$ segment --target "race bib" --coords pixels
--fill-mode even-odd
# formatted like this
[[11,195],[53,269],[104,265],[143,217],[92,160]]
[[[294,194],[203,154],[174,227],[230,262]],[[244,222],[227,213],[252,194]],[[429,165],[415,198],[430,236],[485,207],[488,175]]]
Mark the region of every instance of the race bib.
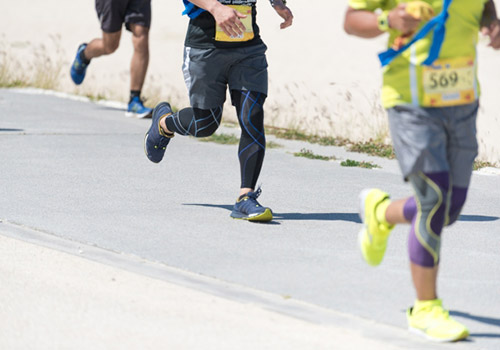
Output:
[[231,42],[241,42],[248,41],[254,38],[253,26],[252,13],[252,7],[247,5],[226,5],[243,14],[244,14],[248,17],[240,19],[246,29],[241,35],[235,37],[226,35],[221,27],[216,23],[216,34],[215,39],[216,41]]
[[475,63],[473,58],[469,57],[461,57],[450,59],[441,59],[437,60],[430,66],[424,66],[423,71],[423,90],[424,88],[423,103],[423,107],[440,107],[460,105],[471,103],[475,100]]

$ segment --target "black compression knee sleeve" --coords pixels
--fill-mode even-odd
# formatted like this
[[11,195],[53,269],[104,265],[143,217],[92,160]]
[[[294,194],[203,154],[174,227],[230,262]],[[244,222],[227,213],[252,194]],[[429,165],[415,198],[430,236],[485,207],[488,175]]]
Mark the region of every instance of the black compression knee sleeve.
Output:
[[241,188],[255,188],[256,183],[261,170],[265,152],[265,147],[266,143],[264,129],[264,116],[263,105],[267,95],[258,92],[231,90],[232,102],[236,109],[240,126],[242,130],[239,147],[239,156],[241,176]]
[[222,116],[223,107],[222,106],[211,109],[185,108],[169,116],[165,119],[166,125],[169,130],[182,135],[188,135],[196,137],[206,137],[211,135],[216,131],[220,124]]

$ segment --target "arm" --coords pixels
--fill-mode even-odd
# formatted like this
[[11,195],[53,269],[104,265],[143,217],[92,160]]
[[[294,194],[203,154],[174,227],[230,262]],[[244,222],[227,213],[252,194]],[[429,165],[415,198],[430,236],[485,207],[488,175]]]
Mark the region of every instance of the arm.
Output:
[[383,31],[379,29],[378,24],[377,16],[374,12],[362,10],[355,10],[349,6],[345,15],[344,25],[344,29],[347,34],[358,36],[364,38],[373,38],[383,34]]
[[[364,38],[373,38],[382,34],[383,32],[378,25],[378,18],[377,14],[371,11],[363,10],[356,10],[350,7],[349,7],[346,12],[344,24],[344,29],[346,33]],[[390,28],[400,31],[403,35],[408,34],[417,29],[421,20],[414,17],[406,11],[406,4],[402,3],[388,13],[388,23]]]
[[497,17],[496,9],[493,0],[490,0],[485,6],[482,17],[481,22],[481,29],[483,34],[490,36],[490,42],[489,46],[495,49],[500,49],[500,21]]
[[273,7],[278,14],[279,15],[284,19],[284,22],[280,24],[280,29],[284,29],[292,25],[293,19],[293,15],[291,11],[286,5],[286,1],[284,0],[270,0],[270,2]]
[[218,2],[217,0],[190,0],[190,2],[197,6],[206,10],[214,17],[216,22],[228,36],[237,36],[241,35],[245,31],[245,27],[239,18],[244,18],[247,16],[235,10]]

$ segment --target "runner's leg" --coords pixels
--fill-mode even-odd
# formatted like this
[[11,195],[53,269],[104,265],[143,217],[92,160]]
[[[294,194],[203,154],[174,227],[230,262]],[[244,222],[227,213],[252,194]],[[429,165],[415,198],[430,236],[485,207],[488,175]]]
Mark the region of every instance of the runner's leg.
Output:
[[130,91],[141,91],[144,83],[148,67],[149,59],[149,28],[135,24],[130,24],[130,28],[132,33],[132,39],[134,51],[131,61],[130,70],[131,79],[130,84]]
[[186,136],[188,135],[196,137],[207,137],[212,135],[217,130],[220,125],[222,116],[223,107],[222,106],[210,109],[188,108],[185,108],[162,119],[160,125],[166,133],[172,133],[174,132]]
[[232,102],[237,111],[238,119],[241,129],[241,133],[238,156],[240,164],[241,184],[241,194],[254,190],[256,184],[261,170],[264,158],[266,144],[264,128],[264,114],[263,105],[267,96],[259,92],[231,90],[231,94]]

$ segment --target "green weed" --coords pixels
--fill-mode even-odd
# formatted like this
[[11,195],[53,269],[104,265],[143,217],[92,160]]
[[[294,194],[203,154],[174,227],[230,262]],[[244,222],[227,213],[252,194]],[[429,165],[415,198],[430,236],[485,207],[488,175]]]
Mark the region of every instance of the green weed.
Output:
[[295,129],[284,129],[272,127],[266,127],[266,133],[271,134],[279,138],[290,140],[304,141],[309,143],[318,144],[326,146],[343,146],[349,143],[345,140],[340,138],[328,137],[323,137],[316,135],[309,135],[305,133]]
[[269,149],[283,148],[284,146],[280,144],[273,141],[266,141],[266,148]]
[[302,157],[310,159],[323,160],[325,161],[334,160],[336,159],[335,156],[330,156],[330,157],[314,154],[311,150],[305,149],[301,149],[301,151],[300,152],[296,152],[295,151],[294,156],[298,157]]
[[370,162],[361,161],[363,162],[361,162],[353,160],[348,159],[346,160],[341,162],[341,166],[348,167],[358,167],[370,169],[376,168],[380,168],[381,167],[377,165]]
[[392,146],[385,144],[371,140],[366,142],[355,143],[351,144],[347,147],[348,151],[366,154],[386,158],[393,159],[395,158],[395,154]]
[[473,165],[473,170],[478,170],[482,168],[489,167],[493,167],[497,168],[500,167],[496,164],[491,163],[486,161],[476,160]]
[[[206,142],[212,142],[220,144],[226,144],[231,145],[240,143],[239,142],[239,138],[236,136],[230,134],[226,134],[222,133],[220,134],[214,134],[208,137],[204,138],[199,138],[199,141]],[[281,148],[284,147],[280,144],[272,141],[267,141],[266,144],[266,148],[269,149]]]
[[328,146],[345,147],[348,151],[362,153],[391,159],[395,158],[395,154],[391,145],[387,145],[382,142],[372,140],[365,142],[354,143],[346,139],[330,137],[323,137],[316,135],[309,135],[298,130],[290,129],[283,129],[268,127],[266,130],[267,133],[275,135],[278,138],[301,141]]

